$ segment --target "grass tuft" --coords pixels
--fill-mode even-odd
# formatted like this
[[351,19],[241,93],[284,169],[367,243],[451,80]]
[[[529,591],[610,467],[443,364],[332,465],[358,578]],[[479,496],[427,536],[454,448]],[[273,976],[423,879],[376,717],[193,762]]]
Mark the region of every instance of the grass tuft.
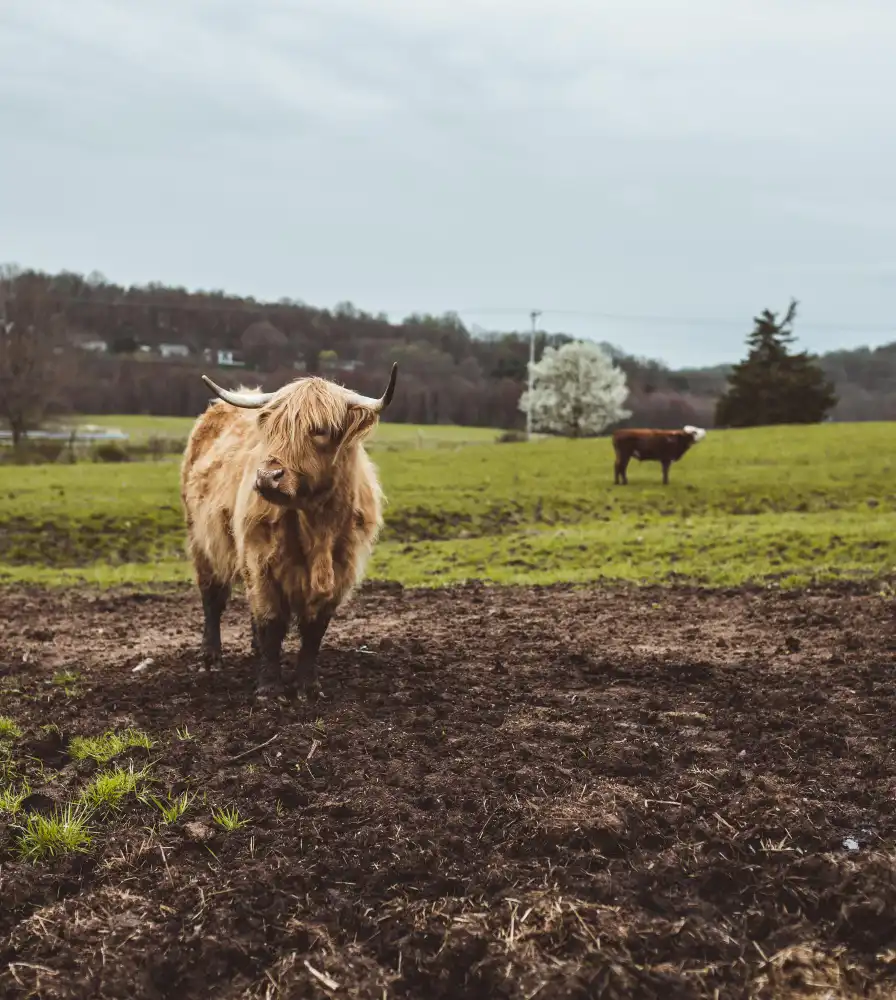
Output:
[[8,784],[12,782],[16,776],[17,772],[16,762],[13,758],[11,751],[11,744],[0,740],[0,784]]
[[0,715],[0,740],[12,740],[19,739],[22,734],[21,730],[11,717]]
[[144,801],[154,804],[161,814],[162,822],[167,825],[177,822],[185,813],[195,797],[185,792],[173,798],[170,793],[164,802],[155,796],[145,796]]
[[233,832],[247,825],[248,820],[240,817],[238,810],[234,807],[213,809],[212,817],[215,823],[228,832]]
[[51,682],[53,686],[61,689],[66,696],[70,697],[76,693],[77,684],[81,678],[80,672],[68,670],[63,670],[54,674]]
[[22,859],[33,863],[48,858],[89,850],[92,840],[92,832],[89,827],[90,810],[82,804],[70,804],[56,809],[52,815],[33,814],[26,817],[18,839],[18,850]]
[[24,800],[31,794],[31,789],[26,780],[17,790],[13,785],[3,786],[0,790],[0,812],[5,813],[11,816],[15,816]]
[[100,763],[106,763],[114,757],[130,748],[139,747],[150,749],[154,743],[148,735],[138,730],[128,729],[122,732],[108,731],[99,737],[74,737],[70,742],[69,753],[74,760],[92,759]]
[[102,807],[109,809],[117,808],[128,795],[135,794],[147,775],[146,770],[136,772],[131,768],[127,770],[117,767],[112,769],[99,772],[80,794],[79,801],[92,810]]

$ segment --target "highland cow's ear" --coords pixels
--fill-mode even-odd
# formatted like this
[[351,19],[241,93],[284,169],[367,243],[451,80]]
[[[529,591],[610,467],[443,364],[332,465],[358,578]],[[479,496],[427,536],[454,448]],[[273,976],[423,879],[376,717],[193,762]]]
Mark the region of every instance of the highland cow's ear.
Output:
[[353,404],[348,407],[342,436],[344,441],[349,441],[366,432],[375,424],[378,414],[365,405]]

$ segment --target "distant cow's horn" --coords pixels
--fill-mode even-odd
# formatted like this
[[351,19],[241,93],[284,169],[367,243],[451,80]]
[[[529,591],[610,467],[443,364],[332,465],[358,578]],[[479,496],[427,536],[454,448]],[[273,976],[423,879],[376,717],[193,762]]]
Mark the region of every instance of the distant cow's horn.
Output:
[[275,393],[256,393],[238,392],[225,389],[219,386],[206,376],[202,374],[203,381],[223,400],[237,407],[254,409],[262,407],[272,399]]
[[396,383],[398,364],[393,362],[389,381],[385,393],[378,399],[357,394],[354,394],[353,402],[357,405],[365,406],[378,413],[385,409],[390,403],[393,397]]

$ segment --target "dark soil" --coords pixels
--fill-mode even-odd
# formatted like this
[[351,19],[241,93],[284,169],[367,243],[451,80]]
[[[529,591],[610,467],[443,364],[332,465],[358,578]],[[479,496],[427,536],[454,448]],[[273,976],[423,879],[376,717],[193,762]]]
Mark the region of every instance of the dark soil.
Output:
[[[198,672],[199,603],[191,590],[144,595],[0,591],[0,708],[25,730],[12,755],[32,777],[33,809],[72,797],[91,771],[67,755],[68,739],[133,725],[157,741],[148,758],[161,793],[193,789],[200,793],[178,824],[160,825],[155,807],[132,800],[116,815],[98,817],[91,852],[33,865],[17,861],[15,821],[0,815],[0,996],[66,998],[490,997],[741,998],[896,996],[896,630],[893,601],[858,588],[807,593],[468,588],[433,593],[374,587],[361,593],[333,627],[320,662],[325,701],[256,707],[245,605],[238,601],[226,617],[227,667],[222,673]],[[249,823],[231,834],[213,824],[211,809],[234,804]],[[57,723],[63,737],[40,728]]]

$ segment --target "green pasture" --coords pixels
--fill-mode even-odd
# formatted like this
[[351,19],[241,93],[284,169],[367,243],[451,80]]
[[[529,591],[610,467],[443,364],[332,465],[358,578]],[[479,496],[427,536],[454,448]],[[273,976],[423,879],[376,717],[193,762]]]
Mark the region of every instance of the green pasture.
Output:
[[[466,427],[451,425],[416,425],[380,423],[372,441],[373,447],[398,447],[423,448],[468,443],[492,443],[501,432],[490,428]],[[129,444],[136,446],[145,446],[152,437],[174,440],[186,440],[195,419],[191,417],[158,417],[138,415],[87,415],[66,422],[68,426],[95,425],[121,431],[129,436]]]
[[[437,586],[474,578],[499,583],[585,582],[602,579],[649,583],[690,582],[713,586],[772,581],[785,585],[844,578],[896,579],[896,425],[865,423],[712,432],[671,470],[671,485],[663,488],[657,463],[631,464],[628,487],[614,487],[612,448],[609,439],[493,444],[496,432],[443,427],[422,427],[440,446],[410,447],[418,428],[384,424],[379,436],[400,446],[375,451],[388,499],[386,525],[369,575],[410,585]],[[177,461],[113,464],[0,466],[0,581],[127,583],[140,585],[190,579],[184,558]],[[130,432],[125,420],[139,421],[146,434],[168,434],[143,417],[107,419],[86,416],[85,422],[106,423]]]

